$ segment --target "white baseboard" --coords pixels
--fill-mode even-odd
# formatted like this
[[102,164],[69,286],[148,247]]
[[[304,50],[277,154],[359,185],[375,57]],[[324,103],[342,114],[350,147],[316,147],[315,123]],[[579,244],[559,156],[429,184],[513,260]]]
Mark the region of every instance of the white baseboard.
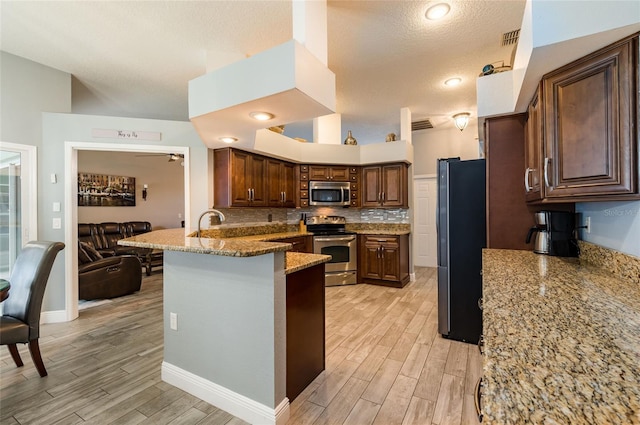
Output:
[[410,281],[412,282],[416,280],[416,276],[414,271],[413,273],[410,273]]
[[68,322],[69,320],[66,310],[59,310],[55,311],[44,311],[41,313],[40,322],[41,324],[50,323],[55,323]]
[[183,390],[251,424],[264,425],[283,425],[288,421],[290,413],[289,408],[289,401],[286,397],[275,409],[271,408],[201,377],[163,361],[161,371],[162,380]]

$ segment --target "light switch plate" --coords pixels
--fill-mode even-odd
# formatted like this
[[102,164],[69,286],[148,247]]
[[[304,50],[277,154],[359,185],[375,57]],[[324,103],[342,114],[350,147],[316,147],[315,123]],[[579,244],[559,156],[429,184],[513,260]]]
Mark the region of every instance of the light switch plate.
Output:
[[55,212],[60,212],[61,208],[61,206],[60,202],[53,202],[52,211]]
[[55,229],[61,229],[61,218],[57,217],[52,219],[52,228]]

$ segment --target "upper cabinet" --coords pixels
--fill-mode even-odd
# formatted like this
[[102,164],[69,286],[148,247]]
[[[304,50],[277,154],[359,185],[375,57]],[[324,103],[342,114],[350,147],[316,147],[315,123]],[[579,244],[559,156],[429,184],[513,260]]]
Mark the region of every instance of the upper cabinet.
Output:
[[406,164],[401,163],[373,166],[362,166],[361,193],[361,206],[369,208],[382,207],[397,207],[408,208],[408,168]]
[[[529,168],[541,167],[542,200],[546,202],[565,202],[597,200],[638,199],[638,190],[638,35],[618,42],[546,75],[542,83],[544,137],[541,161],[535,161],[538,123],[527,131],[528,144],[526,150],[533,149],[526,161]],[[536,171],[531,171],[526,178],[531,189],[528,193],[527,200],[536,199],[535,179]],[[528,120],[532,120],[531,114],[541,114],[533,102]]]
[[295,164],[273,159],[243,151],[229,148],[214,150],[214,207],[295,207]]
[[296,187],[295,164],[275,159],[269,158],[267,161],[267,171],[268,175],[267,180],[268,206],[273,207],[282,207],[295,208],[296,204],[295,198],[296,192]]
[[542,84],[540,84],[536,93],[528,108],[525,125],[525,147],[524,151],[525,161],[524,185],[526,194],[526,201],[528,202],[541,200],[542,196],[541,178],[542,174],[540,169],[542,154],[543,138],[542,89]]
[[347,166],[335,165],[331,166],[319,165],[309,165],[309,181],[334,181],[345,182],[350,181],[349,167]]

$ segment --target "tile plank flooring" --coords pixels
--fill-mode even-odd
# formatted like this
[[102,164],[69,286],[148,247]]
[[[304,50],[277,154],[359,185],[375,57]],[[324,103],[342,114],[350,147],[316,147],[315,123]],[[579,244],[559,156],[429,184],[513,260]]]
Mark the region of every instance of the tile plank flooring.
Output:
[[[444,339],[437,333],[437,298],[436,269],[416,267],[416,280],[401,290],[367,285],[326,288],[326,370],[292,402],[289,425],[327,425],[331,424],[374,425],[414,425],[476,424],[473,390],[483,366],[476,346]],[[81,311],[79,319],[69,323],[47,324],[41,327],[40,348],[50,376],[40,379],[25,346],[19,347],[25,366],[16,368],[6,348],[0,348],[0,425],[19,424],[180,424],[239,425],[245,422],[161,381],[160,372],[163,351],[162,306],[162,272],[158,271],[149,277],[144,277],[142,290],[136,294]]]

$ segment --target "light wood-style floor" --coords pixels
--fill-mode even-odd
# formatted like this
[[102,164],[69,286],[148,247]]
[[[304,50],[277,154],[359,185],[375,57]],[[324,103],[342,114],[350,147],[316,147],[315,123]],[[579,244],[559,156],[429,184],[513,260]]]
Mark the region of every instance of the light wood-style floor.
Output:
[[[477,424],[473,398],[474,385],[481,372],[481,359],[476,346],[443,339],[437,333],[437,295],[435,269],[416,268],[417,279],[402,290],[366,285],[327,288],[327,355],[326,370],[291,404],[291,418],[287,425],[322,424],[390,425],[395,424]],[[39,378],[26,347],[19,347],[25,366],[16,368],[6,348],[2,347],[0,354],[0,425],[17,424],[223,424],[236,425],[246,423],[160,380],[160,368],[162,357],[162,275],[161,271],[144,278],[142,291],[81,312],[80,318],[70,323],[48,324],[41,327],[40,346],[49,377]]]

